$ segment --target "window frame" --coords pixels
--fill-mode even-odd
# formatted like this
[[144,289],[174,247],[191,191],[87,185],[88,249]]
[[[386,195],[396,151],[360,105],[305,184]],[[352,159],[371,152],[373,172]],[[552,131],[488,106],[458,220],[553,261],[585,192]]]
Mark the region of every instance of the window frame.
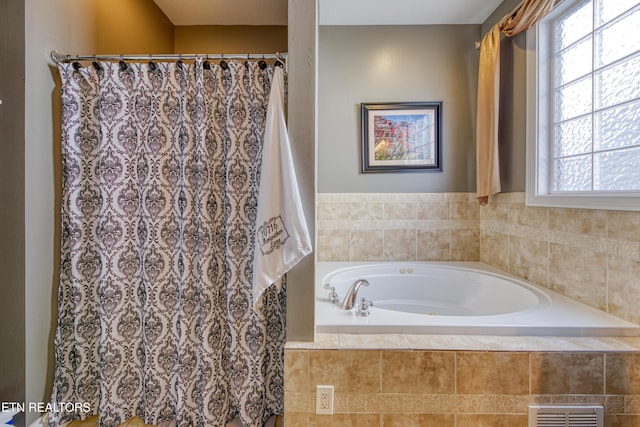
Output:
[[559,4],[542,20],[526,32],[526,40],[526,181],[525,194],[526,204],[532,206],[615,210],[640,211],[640,191],[615,192],[597,191],[552,193],[551,188],[551,143],[550,136],[553,130],[551,124],[551,99],[552,91],[550,82],[552,69],[549,63],[551,55],[548,54],[548,38],[552,36],[550,21],[561,15],[584,0],[565,0]]

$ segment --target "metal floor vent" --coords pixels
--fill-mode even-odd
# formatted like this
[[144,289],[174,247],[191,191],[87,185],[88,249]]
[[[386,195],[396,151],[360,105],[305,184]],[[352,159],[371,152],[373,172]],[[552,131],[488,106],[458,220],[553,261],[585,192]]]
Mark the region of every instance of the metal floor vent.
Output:
[[603,406],[529,406],[529,427],[604,427],[604,410]]

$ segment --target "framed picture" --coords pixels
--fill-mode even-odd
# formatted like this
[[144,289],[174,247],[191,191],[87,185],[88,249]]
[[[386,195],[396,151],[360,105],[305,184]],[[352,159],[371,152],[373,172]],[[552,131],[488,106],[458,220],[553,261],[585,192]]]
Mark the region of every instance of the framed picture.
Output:
[[411,172],[420,171],[441,172],[441,142],[442,102],[410,102],[406,103],[361,103],[362,158],[362,173],[379,172]]

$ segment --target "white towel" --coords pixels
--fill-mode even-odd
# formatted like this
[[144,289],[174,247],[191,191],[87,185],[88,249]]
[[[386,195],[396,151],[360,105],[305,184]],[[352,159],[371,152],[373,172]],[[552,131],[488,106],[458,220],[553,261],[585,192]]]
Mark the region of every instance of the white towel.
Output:
[[284,114],[284,80],[282,67],[275,67],[267,112],[266,125],[262,159],[257,211],[254,259],[253,266],[253,301],[255,305],[263,291],[277,281],[303,258],[312,251],[311,241],[302,206],[291,153]]

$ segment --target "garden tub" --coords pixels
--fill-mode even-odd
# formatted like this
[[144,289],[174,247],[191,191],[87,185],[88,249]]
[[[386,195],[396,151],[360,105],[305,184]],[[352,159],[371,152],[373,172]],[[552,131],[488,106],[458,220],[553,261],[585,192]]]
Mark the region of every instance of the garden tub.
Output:
[[[551,290],[500,271],[482,263],[468,262],[395,262],[361,263],[319,262],[316,266],[316,296],[315,313],[316,331],[320,333],[377,333],[545,336],[640,336],[639,326],[561,295]],[[354,308],[348,311],[339,307],[352,284],[359,279],[367,280],[368,284],[359,287]],[[357,308],[363,298],[371,302],[368,316],[357,316]],[[330,289],[334,287],[339,299],[337,303],[329,303]]]

